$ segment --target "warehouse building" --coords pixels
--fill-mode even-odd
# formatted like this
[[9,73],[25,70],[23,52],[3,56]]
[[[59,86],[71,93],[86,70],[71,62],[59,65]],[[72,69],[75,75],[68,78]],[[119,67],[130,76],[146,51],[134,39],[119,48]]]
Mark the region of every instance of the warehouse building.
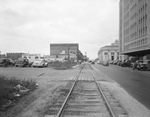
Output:
[[50,54],[51,60],[57,60],[61,61],[66,60],[77,60],[78,56],[77,58],[79,50],[79,45],[76,43],[63,43],[57,44],[59,43],[52,43],[54,44],[50,44]]

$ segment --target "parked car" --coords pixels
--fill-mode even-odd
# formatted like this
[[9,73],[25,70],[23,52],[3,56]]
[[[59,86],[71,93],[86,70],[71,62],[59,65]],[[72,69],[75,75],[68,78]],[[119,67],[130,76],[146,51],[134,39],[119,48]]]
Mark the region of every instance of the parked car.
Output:
[[131,60],[124,60],[121,64],[122,67],[131,67]]
[[47,62],[43,59],[37,59],[33,62],[32,67],[47,67],[48,66],[48,62]]
[[121,66],[122,62],[120,59],[117,63],[118,66]]
[[8,58],[1,58],[0,61],[0,66],[2,67],[6,67],[10,65],[14,65],[14,61],[12,59]]
[[28,58],[29,66],[30,67],[31,67],[34,61],[35,60],[29,59]]
[[116,60],[112,62],[114,63],[112,64],[117,65],[117,62],[120,60]]
[[114,62],[112,59],[110,62],[109,60],[109,64],[113,64]]
[[16,61],[15,66],[18,67],[23,67],[30,66],[28,59],[24,58],[20,58]]
[[150,70],[150,60],[144,60],[143,62],[146,66],[146,70]]
[[150,60],[139,60],[138,64],[136,68],[139,70],[150,70]]
[[14,66],[15,64],[15,60],[9,59],[10,61],[10,65]]
[[93,62],[92,60],[91,64],[95,64],[94,60]]

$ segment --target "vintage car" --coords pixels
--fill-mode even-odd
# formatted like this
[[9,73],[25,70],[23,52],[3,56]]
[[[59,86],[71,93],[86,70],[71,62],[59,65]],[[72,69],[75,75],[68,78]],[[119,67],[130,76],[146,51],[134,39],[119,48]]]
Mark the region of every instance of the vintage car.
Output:
[[131,60],[124,60],[123,63],[122,61],[120,66],[125,67],[131,67]]
[[48,63],[43,59],[35,59],[32,65],[32,67],[47,67],[48,65]]
[[6,67],[11,65],[12,67],[14,65],[14,61],[12,59],[8,58],[1,58],[0,61],[0,66],[2,67]]
[[137,66],[137,69],[140,70],[150,70],[150,60],[139,60],[139,62]]
[[28,59],[24,58],[20,58],[16,61],[15,66],[18,67],[23,67],[30,66]]

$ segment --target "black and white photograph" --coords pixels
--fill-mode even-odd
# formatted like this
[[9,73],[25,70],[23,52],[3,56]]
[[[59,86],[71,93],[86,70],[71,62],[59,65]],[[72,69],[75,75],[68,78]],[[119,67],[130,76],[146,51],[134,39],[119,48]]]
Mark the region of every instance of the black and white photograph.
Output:
[[0,117],[150,117],[150,0],[0,0]]

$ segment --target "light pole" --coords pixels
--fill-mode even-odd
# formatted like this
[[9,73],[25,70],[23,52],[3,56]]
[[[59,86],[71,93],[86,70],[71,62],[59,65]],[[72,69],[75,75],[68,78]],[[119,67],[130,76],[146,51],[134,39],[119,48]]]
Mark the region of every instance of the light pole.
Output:
[[68,45],[68,61],[70,58],[70,54],[69,53],[70,49]]

